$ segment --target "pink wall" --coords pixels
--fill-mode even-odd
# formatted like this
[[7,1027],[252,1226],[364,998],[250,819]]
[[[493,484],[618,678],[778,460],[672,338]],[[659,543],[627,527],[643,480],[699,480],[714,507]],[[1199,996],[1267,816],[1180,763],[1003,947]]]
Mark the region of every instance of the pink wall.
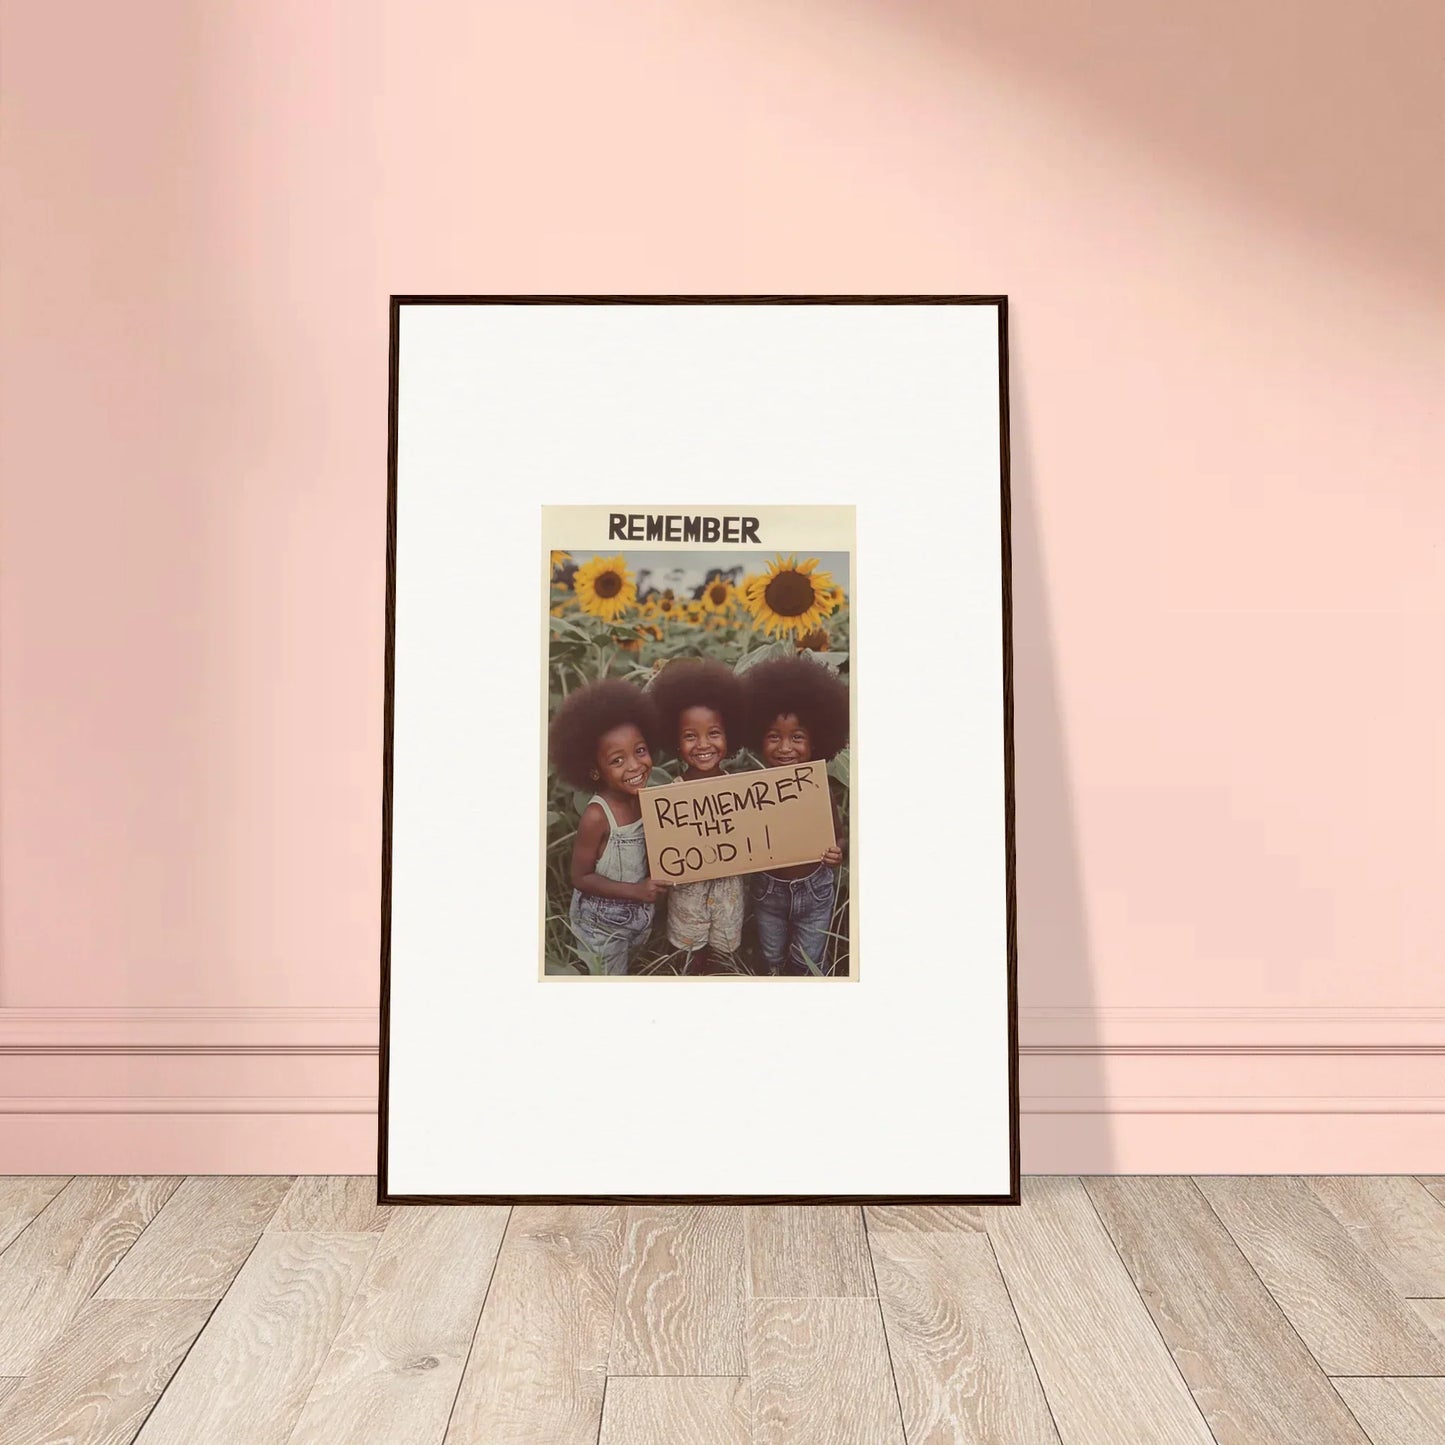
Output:
[[682,0],[678,3],[401,4],[398,0],[131,0],[126,4],[0,3],[0,384],[4,495],[0,640],[0,1168],[368,1168],[376,984],[387,293],[392,291],[1006,291],[1013,298],[1018,792],[1026,1165],[1035,1168],[1426,1168],[1445,1157],[1439,1057],[1445,1050],[1445,760],[1443,756],[1445,157],[1437,81],[1445,12],[1424,3],[1391,7],[1388,23],[1346,0],[1219,4]]

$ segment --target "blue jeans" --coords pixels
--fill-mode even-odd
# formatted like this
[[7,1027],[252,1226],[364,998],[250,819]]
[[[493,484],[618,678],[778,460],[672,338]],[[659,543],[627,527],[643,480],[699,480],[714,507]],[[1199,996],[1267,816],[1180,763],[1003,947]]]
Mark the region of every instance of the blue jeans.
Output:
[[821,863],[810,873],[798,879],[787,879],[765,872],[752,877],[752,894],[761,954],[770,972],[821,975],[828,972],[828,939],[836,887],[836,871]]
[[653,926],[655,906],[624,899],[603,898],[574,890],[569,915],[573,933],[589,971],[594,974],[623,975],[627,973],[630,955],[645,942]]

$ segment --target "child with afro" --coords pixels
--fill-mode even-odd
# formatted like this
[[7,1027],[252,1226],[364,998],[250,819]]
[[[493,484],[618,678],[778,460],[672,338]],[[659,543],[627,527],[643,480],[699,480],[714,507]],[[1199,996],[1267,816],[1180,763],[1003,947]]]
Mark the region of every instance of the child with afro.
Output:
[[[766,768],[783,767],[816,760],[830,760],[847,745],[849,724],[849,691],[835,671],[802,655],[761,662],[745,674],[748,726],[746,741]],[[830,971],[828,941],[842,848],[836,844],[823,852],[818,863],[804,863],[752,875],[752,893],[760,951],[767,971],[774,974],[825,975]],[[835,835],[840,824],[834,807]]]
[[[656,707],[665,747],[672,749],[683,765],[682,781],[698,781],[722,776],[724,761],[741,747],[744,722],[744,696],[741,681],[729,667],[714,661],[681,658],[670,661],[654,679],[649,690]],[[667,937],[673,948],[686,952],[683,973],[716,973],[741,945],[745,897],[744,879],[736,876],[674,885],[668,896]]]
[[630,958],[647,940],[653,925],[656,901],[666,886],[650,880],[639,795],[648,784],[653,767],[652,750],[657,734],[656,716],[650,699],[633,684],[613,679],[581,687],[567,697],[550,723],[549,754],[561,777],[576,788],[595,788],[580,820],[571,859],[572,896],[569,915],[572,930],[591,971],[612,975],[626,975]]

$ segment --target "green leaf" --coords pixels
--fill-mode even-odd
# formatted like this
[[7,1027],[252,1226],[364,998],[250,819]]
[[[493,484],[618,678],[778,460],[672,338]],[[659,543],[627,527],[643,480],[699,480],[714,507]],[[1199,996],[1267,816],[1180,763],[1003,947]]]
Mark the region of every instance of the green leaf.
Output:
[[770,643],[746,653],[738,660],[734,667],[735,674],[741,675],[759,662],[793,655],[795,649],[790,640]]
[[551,629],[569,638],[575,638],[584,642],[590,640],[591,634],[588,628],[582,624],[581,619],[575,616],[549,617],[549,622]]

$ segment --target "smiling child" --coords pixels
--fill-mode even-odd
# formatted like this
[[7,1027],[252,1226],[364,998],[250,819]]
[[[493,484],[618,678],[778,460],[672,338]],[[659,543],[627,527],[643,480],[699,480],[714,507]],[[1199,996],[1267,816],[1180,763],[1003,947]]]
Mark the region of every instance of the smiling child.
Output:
[[[718,662],[678,658],[666,664],[648,689],[656,708],[664,745],[674,750],[683,765],[682,781],[695,781],[722,776],[724,760],[741,746],[744,714],[743,684],[730,668]],[[727,877],[674,886],[668,897],[667,936],[672,947],[687,952],[684,973],[714,973],[740,947],[746,890],[741,877]]]
[[549,733],[549,754],[560,775],[575,788],[595,790],[582,814],[573,847],[571,869],[573,891],[569,915],[573,933],[591,972],[626,975],[630,957],[646,942],[653,925],[656,901],[667,886],[650,880],[639,796],[648,784],[653,767],[652,750],[658,722],[650,699],[637,687],[621,680],[606,680],[577,689],[566,698],[553,719]]
[[[746,673],[747,741],[767,769],[833,758],[848,743],[849,695],[847,686],[831,668],[800,655],[760,663]],[[823,852],[818,860],[752,875],[752,891],[760,951],[769,973],[823,975],[830,971],[827,945],[842,849],[836,844]],[[834,807],[834,829],[838,831],[838,815]]]

